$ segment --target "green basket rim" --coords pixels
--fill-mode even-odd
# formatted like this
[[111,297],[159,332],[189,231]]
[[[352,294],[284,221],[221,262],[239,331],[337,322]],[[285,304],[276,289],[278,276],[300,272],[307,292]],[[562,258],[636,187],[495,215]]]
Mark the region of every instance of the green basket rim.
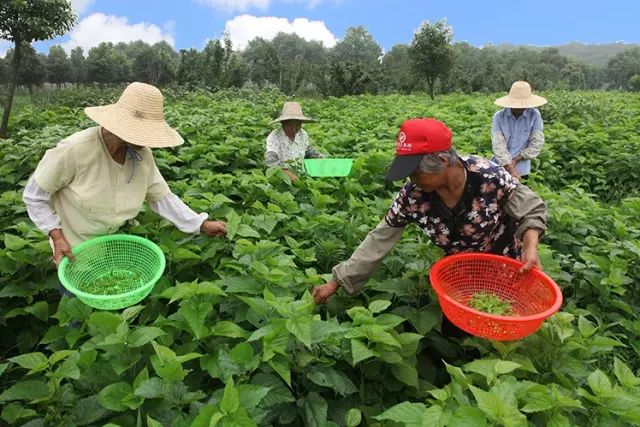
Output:
[[109,301],[118,298],[131,296],[135,294],[139,294],[141,290],[154,285],[160,278],[164,272],[166,265],[166,261],[165,256],[159,246],[150,240],[136,235],[118,234],[106,235],[89,239],[72,248],[72,253],[75,255],[87,247],[106,241],[120,241],[125,240],[138,242],[150,249],[160,257],[160,267],[154,276],[146,285],[124,293],[109,295],[99,295],[83,292],[68,282],[64,274],[65,269],[69,262],[69,258],[65,256],[59,264],[57,273],[60,281],[64,287],[78,297],[83,297],[100,301]]
[[[313,158],[309,159],[304,159],[304,168],[305,172],[311,176],[315,176],[309,173],[307,164],[326,162],[334,162],[332,161],[343,163],[339,166],[345,167],[348,161],[348,169],[345,176],[346,176],[350,173],[353,166],[354,159],[350,158]],[[320,174],[319,177],[331,177],[334,175],[329,175],[325,176]],[[335,175],[338,176],[344,176],[342,175]]]

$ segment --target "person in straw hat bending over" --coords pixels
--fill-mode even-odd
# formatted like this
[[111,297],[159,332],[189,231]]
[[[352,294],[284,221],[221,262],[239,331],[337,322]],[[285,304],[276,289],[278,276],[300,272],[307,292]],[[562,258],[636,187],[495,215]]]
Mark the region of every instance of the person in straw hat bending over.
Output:
[[299,161],[305,158],[318,158],[323,156],[309,144],[309,137],[305,130],[302,129],[302,123],[316,121],[305,116],[299,103],[295,102],[285,102],[280,116],[269,124],[281,123],[281,127],[271,132],[268,136],[266,141],[265,164],[268,167],[281,167],[286,174],[294,181],[298,179],[294,172],[288,167],[287,163]]
[[547,99],[533,94],[530,84],[524,81],[516,81],[512,86],[509,94],[496,100],[495,104],[504,108],[494,114],[492,124],[492,145],[494,156],[493,161],[504,167],[513,176],[526,182],[531,169],[531,160],[539,155],[544,144],[543,121],[540,113],[536,107],[546,104]]
[[78,132],[60,141],[56,147],[47,150],[27,184],[23,196],[29,216],[38,228],[48,235],[52,243],[55,263],[59,263],[64,255],[73,258],[71,248],[92,237],[114,233],[127,221],[136,217],[146,200],[152,210],[171,222],[182,231],[189,233],[201,232],[209,236],[225,236],[227,227],[224,222],[207,220],[207,213],[197,214],[172,193],[155,164],[151,149],[176,146],[184,142],[182,137],[164,121],[163,96],[155,86],[137,82],[129,85],[115,104],[85,108],[85,113],[99,125]]

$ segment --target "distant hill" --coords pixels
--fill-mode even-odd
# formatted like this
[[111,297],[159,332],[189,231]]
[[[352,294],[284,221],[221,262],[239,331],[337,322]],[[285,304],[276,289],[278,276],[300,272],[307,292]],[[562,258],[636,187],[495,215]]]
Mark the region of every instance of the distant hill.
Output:
[[557,47],[561,53],[589,64],[598,65],[606,65],[609,60],[617,54],[627,49],[634,47],[640,47],[640,44],[617,43],[599,44],[585,44],[577,42],[573,42],[567,44],[555,46],[537,46],[529,45],[521,46],[509,44],[502,44],[494,46],[499,50],[504,50],[506,51],[516,49],[520,47],[525,47],[533,49],[542,49],[548,47]]

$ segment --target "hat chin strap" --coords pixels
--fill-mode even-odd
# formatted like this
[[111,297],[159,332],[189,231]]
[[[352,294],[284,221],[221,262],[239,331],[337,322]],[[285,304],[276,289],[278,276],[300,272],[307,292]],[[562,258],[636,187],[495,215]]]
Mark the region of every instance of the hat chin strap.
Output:
[[131,173],[126,183],[130,183],[134,174],[135,169],[137,162],[142,161],[142,155],[130,145],[127,145],[127,158],[132,161],[132,168]]

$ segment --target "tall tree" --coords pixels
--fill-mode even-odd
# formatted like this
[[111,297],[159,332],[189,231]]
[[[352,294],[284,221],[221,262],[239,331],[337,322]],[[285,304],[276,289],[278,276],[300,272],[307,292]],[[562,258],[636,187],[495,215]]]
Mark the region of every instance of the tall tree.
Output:
[[226,52],[219,38],[208,42],[200,56],[201,62],[200,67],[203,83],[210,88],[220,88],[222,84],[221,80],[226,59]]
[[[38,54],[31,45],[23,45],[22,50],[22,57],[19,66],[18,79],[17,84],[26,86],[31,94],[34,86],[39,87],[47,80],[47,59],[46,55]],[[7,53],[7,60],[12,63],[14,59],[15,53],[15,49],[9,49]]]
[[321,42],[315,41],[307,41],[296,34],[278,33],[271,42],[277,63],[278,75],[277,85],[284,92],[290,94],[296,93],[307,84],[313,82],[317,67],[321,65],[325,56],[324,48]]
[[136,80],[152,84],[158,86],[163,86],[174,81],[176,75],[179,56],[167,42],[163,41],[151,46],[147,45],[141,50],[133,60],[132,69],[133,75]]
[[248,67],[242,55],[234,51],[230,56],[225,69],[225,77],[226,87],[242,87],[246,80],[249,73]]
[[607,73],[611,82],[615,88],[624,89],[628,88],[629,79],[633,76],[640,73],[640,48],[634,47],[635,48],[630,48],[614,56],[607,64]]
[[86,61],[88,81],[102,84],[115,83],[121,83],[130,81],[130,71],[131,67],[130,62],[125,52],[120,49],[116,49],[112,43],[108,42],[102,42],[97,46],[90,49]]
[[348,28],[343,39],[339,41],[333,49],[330,56],[330,73],[333,84],[333,91],[335,95],[356,94],[375,91],[380,76],[382,49],[367,30],[362,26]]
[[200,61],[200,54],[196,49],[193,48],[189,49],[181,49],[179,53],[179,63],[176,78],[178,84],[183,85],[189,85],[193,86],[197,85],[200,79],[200,73],[199,69]]
[[417,75],[425,79],[428,87],[430,97],[434,100],[434,87],[437,79],[445,77],[449,72],[453,64],[454,53],[451,44],[453,37],[453,30],[444,19],[432,24],[427,21],[422,23],[418,30],[414,35],[411,43],[410,52],[411,63]]
[[279,73],[278,64],[275,58],[275,52],[272,44],[270,41],[260,37],[250,40],[244,51],[243,55],[249,67],[249,77],[251,81],[259,85],[262,85],[267,82],[273,83],[277,82]]
[[0,131],[0,137],[5,138],[7,134],[8,123],[12,107],[21,59],[23,46],[27,45],[34,41],[45,40],[64,34],[74,25],[76,18],[67,0],[2,0],[0,4],[0,39],[8,40],[14,43],[14,54],[12,68],[10,73],[9,88],[6,98]]
[[317,87],[322,84],[323,73],[327,58],[326,50],[321,42],[305,40],[296,34],[280,32],[270,41],[260,38],[250,41],[243,54],[249,69],[249,77],[253,82],[261,85],[267,82],[274,84],[287,94],[293,94],[308,86]]
[[416,88],[416,80],[411,69],[409,62],[409,46],[405,44],[397,44],[392,47],[390,51],[385,54],[382,60],[382,74],[384,89],[396,92],[408,93]]
[[5,86],[6,88],[7,82],[7,72],[6,59],[2,58],[0,58],[0,86]]
[[71,63],[64,49],[60,45],[55,45],[50,48],[47,60],[47,65],[48,81],[57,85],[58,89],[62,83],[69,82],[72,78],[72,68]]
[[630,90],[636,92],[640,92],[640,74],[636,74],[630,78],[628,83],[629,85]]
[[71,74],[71,79],[73,83],[78,84],[82,84],[87,82],[87,75],[86,62],[83,51],[82,47],[77,47],[72,50],[70,54]]

